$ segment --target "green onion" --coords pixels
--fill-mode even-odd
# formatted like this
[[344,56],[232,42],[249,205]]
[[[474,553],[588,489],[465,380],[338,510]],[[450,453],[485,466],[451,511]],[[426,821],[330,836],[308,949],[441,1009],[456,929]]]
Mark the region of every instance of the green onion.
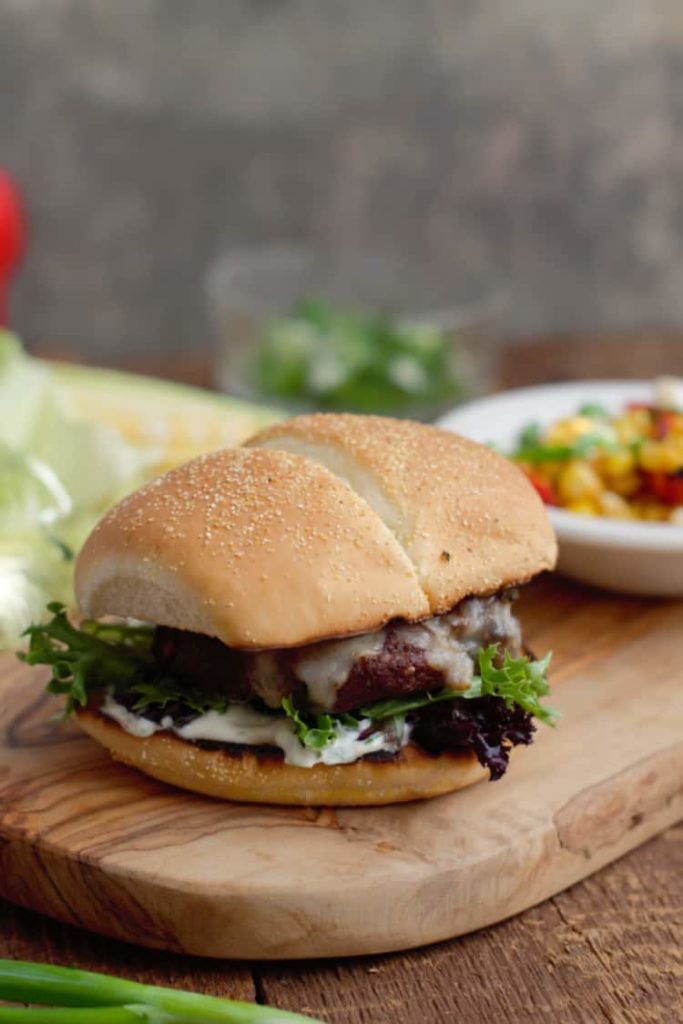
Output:
[[171,1021],[166,1015],[151,1017],[145,1008],[109,1007],[93,1008],[50,1008],[0,1007],[0,1024],[138,1024],[142,1021],[154,1022]]
[[0,1007],[0,1021],[4,1024],[138,1024],[142,1021],[154,1022],[170,1021],[169,1017],[149,1017],[144,1008],[112,1007],[100,1007],[94,1011],[87,1007],[76,1010],[72,1008],[66,1010],[59,1007]]
[[0,999],[10,1002],[49,1005],[53,1009],[37,1009],[22,1007],[0,1007],[0,1022],[15,1022],[21,1024],[37,1021],[49,1024],[131,1024],[145,1020],[151,1024],[192,1024],[197,1021],[206,1024],[305,1024],[313,1018],[256,1004],[222,999],[210,996],[137,983],[123,979],[73,968],[10,960],[0,960]]

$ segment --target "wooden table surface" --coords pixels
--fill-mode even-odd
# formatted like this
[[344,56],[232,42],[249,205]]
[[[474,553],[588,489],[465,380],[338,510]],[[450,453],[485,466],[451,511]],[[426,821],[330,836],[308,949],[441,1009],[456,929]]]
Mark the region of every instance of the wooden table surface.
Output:
[[[333,1024],[434,1024],[451,1021],[466,1024],[534,1022],[538,1024],[675,1024],[683,1020],[683,823],[570,890],[505,923],[470,936],[409,953],[351,960],[280,964],[242,964],[194,960],[141,949],[94,936],[0,902],[0,955],[77,965],[142,980],[257,1001],[309,1013]],[[629,337],[556,338],[542,343],[517,343],[500,357],[499,379],[509,385],[586,376],[633,376],[683,372],[683,336],[651,334]],[[206,362],[199,358],[175,364],[175,376],[196,381],[207,380]],[[158,368],[148,360],[138,368],[152,372]]]

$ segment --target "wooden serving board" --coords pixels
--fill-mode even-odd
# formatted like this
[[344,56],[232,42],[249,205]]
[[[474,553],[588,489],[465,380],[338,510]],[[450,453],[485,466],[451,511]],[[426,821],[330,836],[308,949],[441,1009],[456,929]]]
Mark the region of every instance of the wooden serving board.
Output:
[[44,672],[28,669],[6,655],[0,662],[0,896],[68,922],[132,942],[203,956],[265,959],[342,956],[412,947],[466,932],[513,915],[572,884],[683,817],[683,669],[680,664],[683,605],[615,598],[552,579],[530,588],[520,607],[527,641],[536,652],[554,648],[553,703],[564,715],[557,730],[542,729],[534,747],[519,750],[505,779],[427,802],[376,809],[288,809],[227,804],[174,790],[115,763],[75,726],[53,721],[57,701],[43,693]]

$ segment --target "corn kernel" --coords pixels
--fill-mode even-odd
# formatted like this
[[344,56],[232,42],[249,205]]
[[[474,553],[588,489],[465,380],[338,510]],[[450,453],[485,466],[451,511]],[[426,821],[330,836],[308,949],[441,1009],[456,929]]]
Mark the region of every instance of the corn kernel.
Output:
[[637,518],[648,521],[665,521],[669,518],[670,508],[656,501],[650,500],[640,500],[633,505]]
[[616,493],[624,497],[630,497],[635,494],[641,489],[642,483],[641,476],[635,471],[624,475],[610,479],[609,488]]
[[603,482],[590,464],[584,461],[572,460],[563,470],[558,477],[557,486],[560,499],[565,503],[597,496],[604,488]]
[[619,441],[624,444],[628,444],[643,437],[650,437],[653,429],[650,415],[646,410],[636,409],[629,411],[618,417],[612,422]]
[[632,472],[635,466],[635,459],[633,454],[627,447],[613,452],[606,452],[602,457],[600,461],[600,469],[609,477],[616,477],[628,474]]
[[553,445],[571,445],[582,436],[595,430],[595,425],[588,417],[578,416],[568,418],[559,420],[554,424],[550,428],[546,436],[546,443]]
[[566,510],[579,515],[590,516],[597,516],[601,513],[599,507],[595,500],[590,498],[582,498],[570,502],[565,506]]
[[603,515],[613,518],[622,519],[630,519],[634,518],[634,514],[628,502],[618,494],[612,491],[605,491],[599,495],[598,501],[600,510]]
[[683,505],[673,507],[673,509],[670,514],[669,519],[670,522],[676,525],[683,526]]
[[641,446],[638,456],[638,460],[641,467],[651,472],[676,473],[683,465],[683,442],[679,439],[671,439],[663,442],[647,441]]

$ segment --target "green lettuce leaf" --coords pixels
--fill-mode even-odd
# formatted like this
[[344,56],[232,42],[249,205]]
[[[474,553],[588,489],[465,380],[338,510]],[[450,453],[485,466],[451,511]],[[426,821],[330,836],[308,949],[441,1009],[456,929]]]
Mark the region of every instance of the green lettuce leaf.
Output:
[[2,412],[0,419],[0,443],[16,450],[26,450],[50,386],[48,370],[37,361],[32,359],[25,354],[17,337],[9,332],[0,329],[0,408]]
[[548,652],[541,660],[533,660],[525,656],[515,658],[506,650],[502,652],[502,665],[497,668],[496,661],[500,657],[499,644],[493,644],[478,652],[479,675],[474,677],[469,689],[462,695],[466,700],[486,696],[494,696],[503,698],[508,706],[517,705],[546,724],[553,725],[558,717],[558,713],[542,704],[540,699],[549,693],[549,687],[546,676],[552,657],[552,652]]
[[[30,665],[48,665],[53,670],[48,690],[66,697],[66,714],[85,705],[92,693],[105,688],[135,696],[134,711],[143,712],[149,708],[166,708],[176,703],[200,714],[210,711],[225,712],[230,704],[225,696],[190,687],[168,674],[152,655],[153,627],[115,624],[85,621],[79,629],[70,623],[64,605],[54,602],[47,606],[53,617],[48,622],[32,625],[25,632],[29,639],[28,649],[17,656]],[[362,719],[398,728],[409,712],[443,701],[474,699],[489,696],[501,698],[511,707],[516,705],[547,724],[553,725],[558,714],[540,702],[549,690],[546,675],[551,658],[550,653],[540,660],[512,656],[494,644],[478,652],[479,671],[466,691],[444,690],[382,700],[362,707],[357,715],[342,713],[315,714],[298,709],[290,697],[283,698],[282,711],[294,724],[297,736],[304,746],[317,750],[323,749],[337,737],[342,727],[357,728]]]
[[141,453],[112,428],[80,418],[56,385],[48,368],[24,353],[16,336],[0,330],[0,559],[0,646],[14,647],[26,626],[38,618],[50,597],[69,604],[73,601],[71,571],[66,553],[77,550],[105,509],[142,481],[157,455],[151,452]]
[[49,691],[66,697],[66,715],[78,707],[84,707],[93,691],[108,687],[132,689],[158,671],[156,663],[149,650],[153,630],[86,623],[80,630],[68,621],[65,607],[56,601],[47,605],[52,617],[48,622],[31,626],[24,632],[29,638],[28,650],[17,655],[29,665],[49,665],[52,669],[52,677],[47,687]]
[[143,712],[151,708],[165,709],[172,705],[180,705],[197,714],[203,714],[213,711],[225,714],[231,703],[224,695],[199,690],[183,684],[169,676],[138,681],[125,689],[138,697],[132,708],[136,712]]
[[180,704],[200,714],[213,710],[224,713],[230,703],[224,696],[203,691],[187,686],[166,673],[150,652],[153,636],[153,627],[104,623],[87,620],[78,628],[69,623],[64,605],[53,602],[47,606],[53,617],[49,621],[29,627],[24,633],[29,637],[28,651],[17,654],[20,659],[31,665],[49,665],[52,669],[52,677],[47,687],[49,691],[66,697],[65,714],[69,715],[75,708],[85,706],[91,694],[104,688],[136,696],[133,710],[140,713],[150,708],[164,709],[173,704]]
[[305,715],[294,706],[292,700],[287,697],[282,700],[282,707],[286,715],[294,722],[296,734],[302,744],[312,749],[319,750],[327,746],[337,737],[340,725],[355,728],[359,725],[358,719],[346,713],[336,714]]
[[398,715],[404,715],[409,712],[438,702],[459,699],[473,699],[486,696],[502,697],[508,706],[517,705],[546,724],[553,725],[558,716],[556,712],[541,703],[541,698],[549,692],[546,675],[552,656],[550,651],[542,660],[532,660],[525,656],[515,658],[507,651],[503,651],[501,667],[497,667],[495,661],[500,658],[499,644],[492,644],[478,653],[479,674],[474,677],[467,691],[445,689],[434,693],[413,694],[405,698],[392,698],[367,705],[361,709],[361,714],[375,721]]

